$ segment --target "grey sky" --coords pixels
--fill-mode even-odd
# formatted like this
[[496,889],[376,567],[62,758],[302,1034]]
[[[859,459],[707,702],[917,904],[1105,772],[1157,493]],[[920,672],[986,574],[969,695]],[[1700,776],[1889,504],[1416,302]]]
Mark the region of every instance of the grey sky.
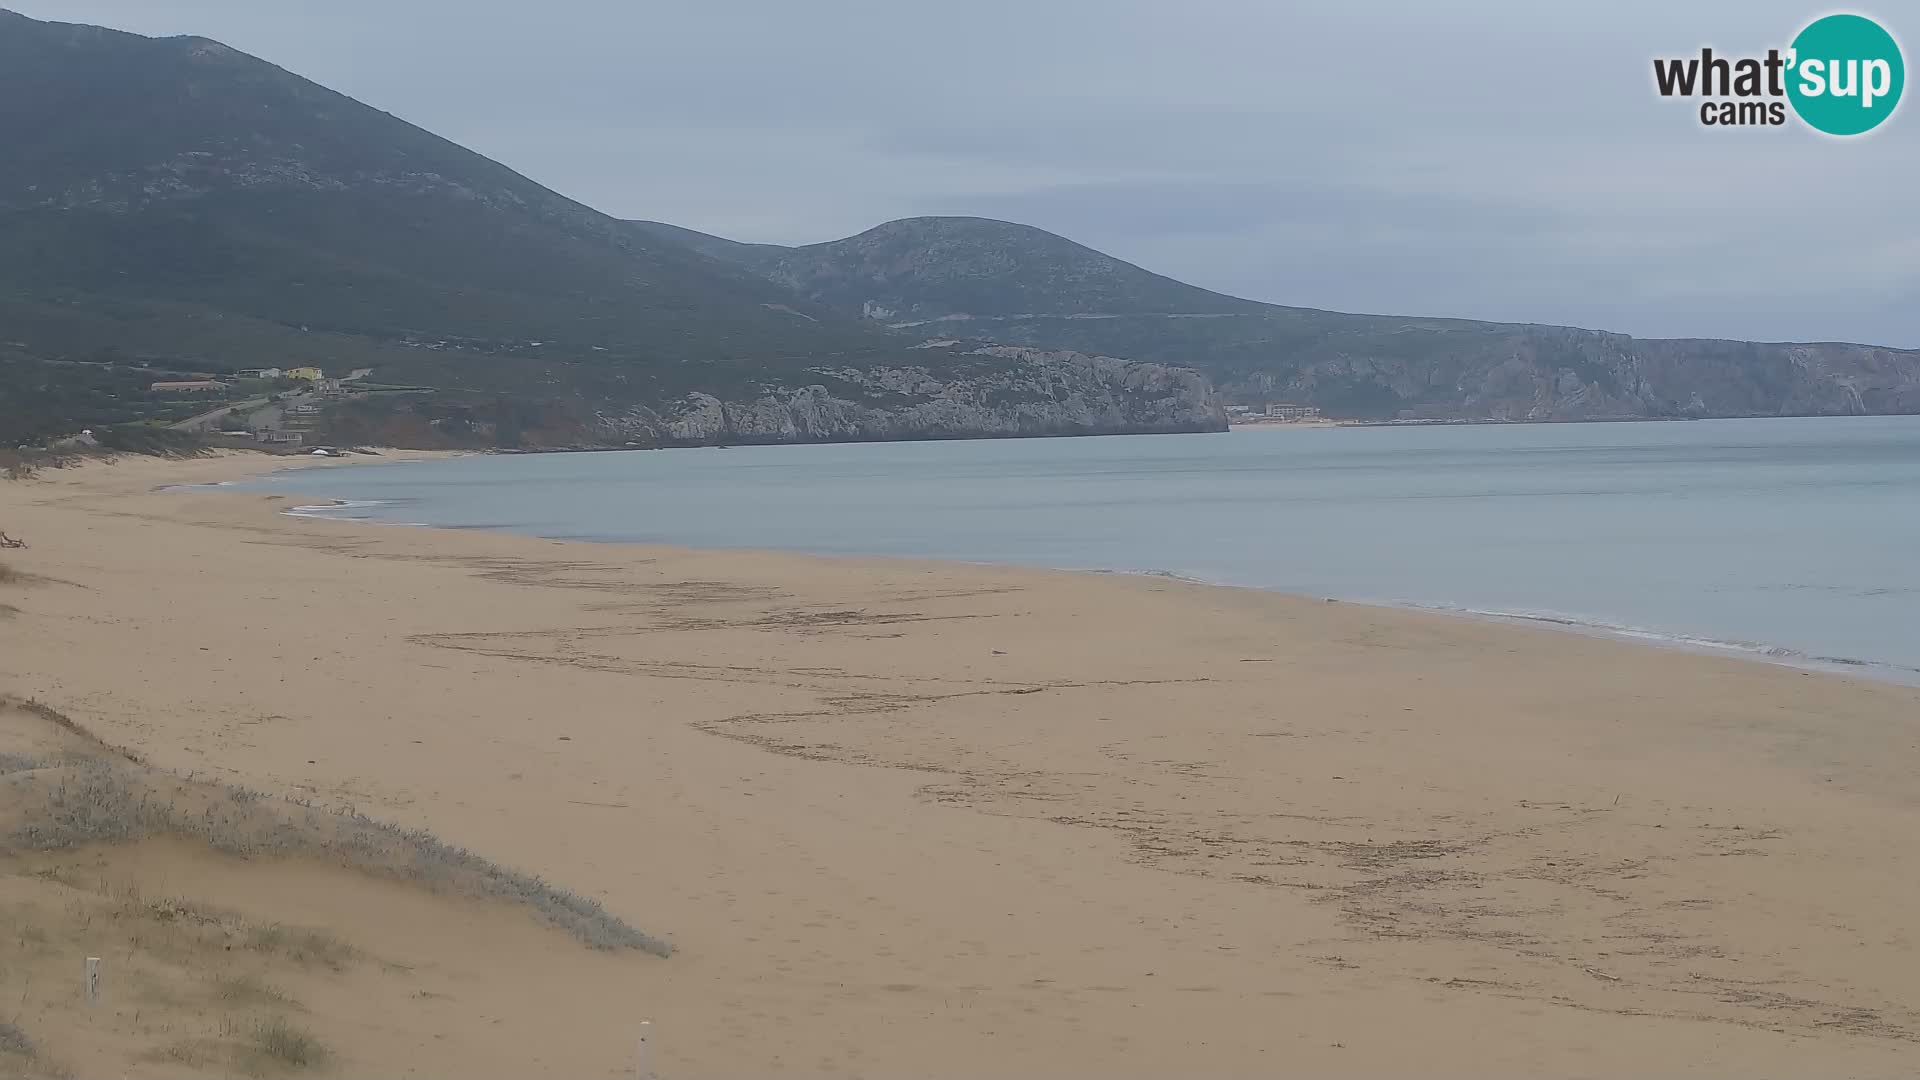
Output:
[[[956,3],[723,0],[0,0],[30,16],[92,22],[150,34],[195,33],[218,38],[467,145],[616,216],[657,218],[743,240],[802,244],[848,235],[895,216],[973,213],[1036,224],[1179,279],[1260,300],[1338,309],[1565,323],[1652,335],[1855,340],[1920,348],[1920,104],[1909,100],[1883,129],[1861,140],[1828,140],[1801,128],[1703,129],[1691,105],[1652,93],[1650,58],[1695,52],[1764,53],[1828,7],[1802,0],[1364,2],[1260,0],[970,0]],[[1915,55],[1920,10],[1884,1],[1876,13]]]

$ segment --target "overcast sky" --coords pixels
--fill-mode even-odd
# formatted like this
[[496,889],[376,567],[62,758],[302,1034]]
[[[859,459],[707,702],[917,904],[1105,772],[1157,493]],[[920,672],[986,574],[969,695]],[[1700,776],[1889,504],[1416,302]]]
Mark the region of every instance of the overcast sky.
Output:
[[[1799,128],[1703,129],[1692,106],[1653,94],[1649,61],[1713,47],[1746,56],[1784,45],[1824,4],[1775,0],[1621,0],[1576,4],[1535,0],[1328,0],[958,0],[946,4],[828,0],[0,0],[21,13],[143,32],[213,36],[462,143],[610,214],[664,220],[742,240],[801,244],[834,239],[901,215],[975,214],[1031,223],[1191,283],[1265,301],[1348,310],[1563,323],[1650,335],[1849,340],[1920,346],[1920,105],[1910,101],[1876,134],[1845,142]],[[1920,8],[1884,0],[1878,12],[1914,58]]]

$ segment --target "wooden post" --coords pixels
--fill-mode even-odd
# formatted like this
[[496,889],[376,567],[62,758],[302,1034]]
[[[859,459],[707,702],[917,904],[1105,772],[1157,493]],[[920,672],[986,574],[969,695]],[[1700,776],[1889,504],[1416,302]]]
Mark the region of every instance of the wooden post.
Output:
[[651,1021],[641,1021],[638,1030],[636,1052],[637,1080],[654,1080]]
[[99,998],[99,975],[101,960],[97,957],[88,957],[85,962],[85,984],[86,996],[89,1006],[97,1005]]

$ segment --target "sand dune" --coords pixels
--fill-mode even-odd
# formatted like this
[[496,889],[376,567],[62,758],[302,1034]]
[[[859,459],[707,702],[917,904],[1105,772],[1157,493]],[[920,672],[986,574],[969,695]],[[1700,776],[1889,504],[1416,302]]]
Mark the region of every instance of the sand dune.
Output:
[[[660,945],[577,897],[415,834],[147,766],[98,740],[43,704],[0,698],[0,911],[8,931],[0,946],[7,1012],[0,1031],[0,1075],[272,1075],[286,1073],[469,1075],[477,1070],[593,1074],[634,1050],[632,1021],[617,1005],[636,952],[663,955]],[[519,1009],[532,986],[543,987],[540,1009]]]
[[[628,958],[589,1010],[547,994],[541,948],[506,953],[527,979],[466,977],[485,1004],[433,1012],[449,1036],[487,1031],[503,1011],[553,1028],[537,1049],[590,1075],[625,1069],[629,1020],[654,1019],[664,1076],[1383,1075],[1902,1075],[1920,1051],[1920,978],[1907,908],[1920,868],[1920,691],[1542,630],[1158,580],[918,563],[593,545],[290,518],[259,494],[154,492],[161,482],[231,477],[264,467],[252,458],[126,463],[0,486],[0,527],[35,544],[5,561],[57,583],[0,591],[0,689],[46,701],[159,765],[417,826],[585,892],[679,948],[671,959]],[[340,893],[350,928],[383,934],[381,907],[334,880],[300,890],[310,906]],[[407,1067],[419,1042],[367,1040],[355,1061]],[[526,1060],[473,1053],[463,1073],[512,1075]],[[441,941],[488,939],[449,922]],[[321,1035],[359,1047],[351,1025]]]

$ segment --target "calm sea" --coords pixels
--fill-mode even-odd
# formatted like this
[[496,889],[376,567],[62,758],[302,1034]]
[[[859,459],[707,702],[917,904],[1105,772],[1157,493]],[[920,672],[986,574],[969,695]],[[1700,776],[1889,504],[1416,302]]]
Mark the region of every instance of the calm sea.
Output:
[[1321,596],[1540,620],[1669,642],[1920,681],[1920,416],[1609,424],[1250,429],[1227,434],[743,448],[485,457],[282,473],[249,486],[348,502],[301,512],[390,522],[497,529],[557,538],[906,556],[1165,574]]

